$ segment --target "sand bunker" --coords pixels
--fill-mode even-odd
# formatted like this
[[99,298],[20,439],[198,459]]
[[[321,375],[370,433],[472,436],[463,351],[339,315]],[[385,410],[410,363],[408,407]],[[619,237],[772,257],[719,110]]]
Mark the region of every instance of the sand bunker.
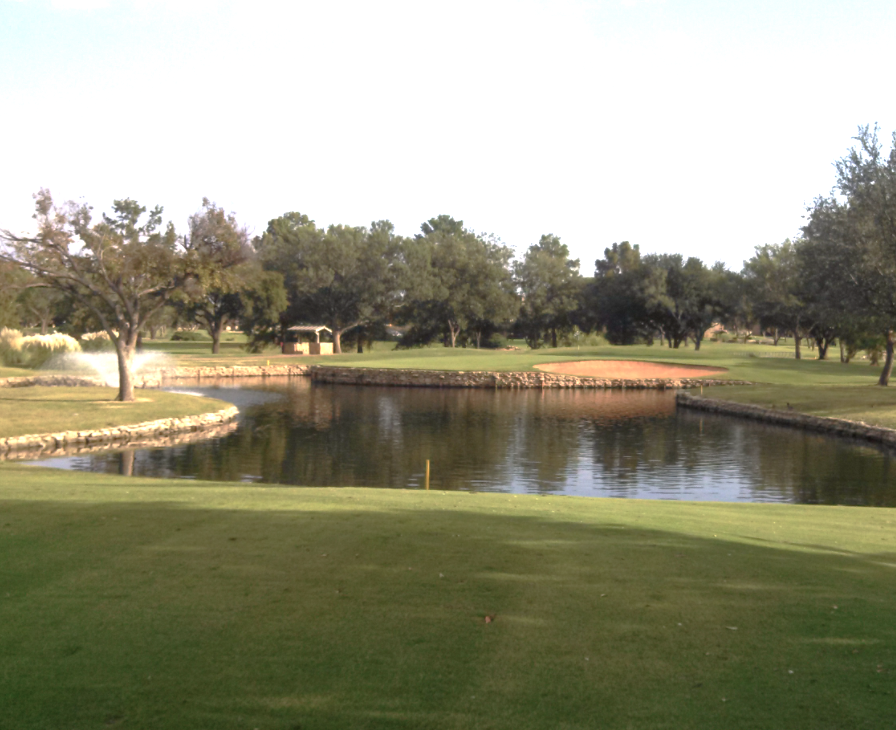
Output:
[[728,372],[723,368],[657,363],[651,362],[610,360],[583,361],[539,364],[536,368],[547,372],[603,378],[640,380],[641,379],[676,379],[702,377]]

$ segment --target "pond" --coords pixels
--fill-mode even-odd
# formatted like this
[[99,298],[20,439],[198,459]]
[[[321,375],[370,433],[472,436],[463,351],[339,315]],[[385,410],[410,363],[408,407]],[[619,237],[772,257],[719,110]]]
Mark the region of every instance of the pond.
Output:
[[662,499],[896,506],[896,466],[890,453],[854,442],[733,418],[677,409],[672,392],[648,391],[435,389],[320,385],[303,378],[271,378],[172,388],[205,394],[238,404],[242,415],[238,430],[225,437],[168,448],[94,454],[44,460],[39,464],[88,471],[197,479],[316,486],[357,486],[423,489],[427,459],[431,463],[431,489]]

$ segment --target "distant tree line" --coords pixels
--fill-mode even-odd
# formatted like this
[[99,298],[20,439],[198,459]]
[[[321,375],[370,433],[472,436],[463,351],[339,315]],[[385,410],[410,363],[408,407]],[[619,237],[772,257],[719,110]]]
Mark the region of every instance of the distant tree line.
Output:
[[182,235],[163,221],[160,206],[150,210],[129,199],[113,201],[111,212],[95,219],[91,206],[72,203],[57,206],[46,189],[35,194],[37,234],[28,237],[0,231],[0,326],[52,327],[75,334],[105,330],[119,355],[122,399],[133,399],[131,363],[142,338],[171,325],[203,328],[217,353],[224,329],[236,325],[248,333],[252,351],[283,341],[291,325],[319,323],[331,328],[335,353],[348,344],[357,348],[384,336],[387,326],[399,327],[402,348],[442,342],[446,347],[487,347],[502,344],[508,336],[524,339],[531,348],[568,344],[584,333],[600,332],[612,344],[665,343],[668,347],[701,346],[705,334],[716,322],[738,335],[758,328],[776,343],[783,334],[793,337],[797,359],[804,339],[823,360],[833,343],[839,345],[841,361],[847,362],[861,350],[884,353],[881,385],[888,384],[896,341],[896,135],[889,151],[884,150],[875,127],[861,127],[849,153],[836,163],[836,184],[830,195],[814,200],[799,239],[758,246],[739,273],[676,254],[645,254],[627,241],[612,244],[595,263],[593,276],[585,277],[560,238],[546,233],[519,257],[496,237],[471,231],[462,222],[444,214],[424,222],[415,237],[398,236],[389,221],[376,221],[368,227],[318,226],[307,215],[292,211],[270,221],[263,234],[253,238],[233,214],[204,199]]

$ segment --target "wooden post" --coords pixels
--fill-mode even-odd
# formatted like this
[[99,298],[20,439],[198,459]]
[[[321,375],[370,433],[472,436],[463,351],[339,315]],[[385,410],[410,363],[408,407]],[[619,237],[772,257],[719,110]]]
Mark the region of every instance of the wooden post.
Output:
[[426,460],[425,486],[425,489],[428,490],[430,489],[430,460]]

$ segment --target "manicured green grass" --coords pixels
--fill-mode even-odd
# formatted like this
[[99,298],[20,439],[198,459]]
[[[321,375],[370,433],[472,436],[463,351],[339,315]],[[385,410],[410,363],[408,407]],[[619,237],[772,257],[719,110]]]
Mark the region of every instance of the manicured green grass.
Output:
[[17,377],[23,376],[25,377],[34,375],[35,371],[23,368],[0,366],[0,378]]
[[230,404],[214,399],[154,390],[141,390],[137,392],[138,401],[133,403],[116,402],[117,389],[95,387],[29,387],[0,389],[0,437],[70,430],[90,430],[137,423],[159,419],[203,414],[226,408]]
[[605,359],[640,360],[722,367],[728,369],[727,378],[779,384],[867,384],[876,382],[880,370],[861,360],[845,365],[835,359],[821,362],[813,359],[814,354],[806,350],[806,359],[798,361],[781,357],[757,357],[757,355],[776,356],[793,353],[789,347],[768,345],[719,343],[705,342],[700,351],[682,347],[677,350],[657,345],[620,347],[608,346],[531,349],[505,351],[434,347],[406,350],[388,349],[392,343],[377,343],[373,351],[332,356],[282,356],[277,349],[258,355],[249,355],[239,348],[225,349],[217,356],[194,350],[197,343],[159,343],[158,348],[171,354],[179,365],[229,365],[298,363],[361,367],[460,370],[531,371],[539,364],[577,360]]
[[890,428],[896,428],[896,388],[882,388],[875,385],[857,386],[846,386],[828,385],[821,387],[816,385],[804,386],[760,386],[730,387],[722,389],[705,389],[703,396],[783,410],[792,410],[817,416],[842,418]]
[[711,376],[762,382],[801,383],[808,379],[817,383],[865,383],[879,374],[862,361],[843,366],[840,362],[752,357],[758,354],[778,354],[782,349],[771,346],[712,343],[705,343],[699,352],[689,348],[672,349],[656,346],[566,348],[508,351],[438,348],[357,355],[345,355],[329,359],[330,363],[382,367],[429,369],[518,371],[533,370],[537,364],[583,360],[640,360],[720,367],[729,369],[725,376]]
[[896,664],[896,579],[896,510],[880,509],[643,501],[385,490],[281,488],[163,481],[44,470],[9,464],[0,467],[0,726],[12,728],[343,728],[787,728],[882,728],[892,722]]

